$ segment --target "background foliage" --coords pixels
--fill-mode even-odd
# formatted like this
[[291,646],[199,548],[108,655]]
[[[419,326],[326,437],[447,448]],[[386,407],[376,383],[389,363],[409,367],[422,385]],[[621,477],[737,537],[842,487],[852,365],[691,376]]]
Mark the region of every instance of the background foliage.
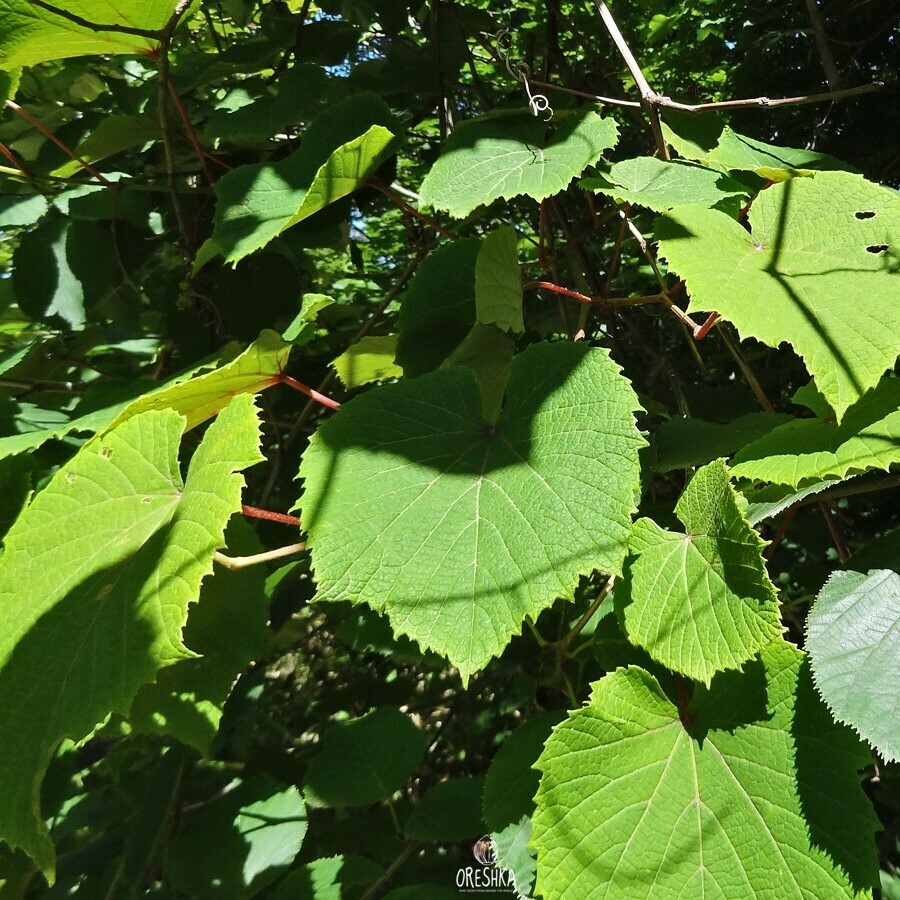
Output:
[[[522,897],[900,897],[900,734],[896,667],[900,627],[900,523],[898,519],[900,296],[900,107],[896,93],[900,7],[890,0],[615,2],[610,10],[656,96],[648,109],[595,4],[369,0],[198,0],[194,3],[8,0],[0,5],[0,490],[0,609],[0,898],[456,898],[460,870],[489,871],[471,853],[484,834]],[[737,105],[696,113],[672,106],[848,91],[827,102]]]

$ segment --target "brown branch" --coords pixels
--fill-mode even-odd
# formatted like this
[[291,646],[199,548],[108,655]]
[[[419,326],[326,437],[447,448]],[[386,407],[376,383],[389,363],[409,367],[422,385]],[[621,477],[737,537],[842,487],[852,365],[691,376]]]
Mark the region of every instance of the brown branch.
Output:
[[367,184],[381,193],[399,208],[421,221],[437,233],[453,241],[458,240],[458,236],[447,231],[433,219],[415,208],[394,191],[375,179],[371,179]]
[[169,115],[168,100],[168,86],[170,78],[170,63],[168,55],[172,37],[182,16],[188,7],[190,0],[180,0],[160,36],[160,44],[157,51],[158,91],[158,116],[165,158],[168,188],[185,253],[188,259],[193,258],[196,247],[178,193],[175,156],[174,151],[174,129]]
[[160,40],[163,35],[162,31],[117,24],[102,24],[90,21],[68,11],[52,5],[42,0],[30,0],[31,4],[69,21],[91,31],[102,31],[120,33],[143,37],[153,40]]
[[261,508],[246,505],[242,505],[242,514],[248,517],[263,520],[275,522],[291,526],[300,527],[301,521],[298,517]]
[[0,142],[0,151],[24,177],[27,181],[32,182],[36,176],[25,165],[5,143]]
[[[696,104],[687,104],[672,99],[664,95],[653,94],[653,102],[655,106],[690,113],[698,113],[706,111],[745,108],[771,108],[830,102],[879,91],[885,88],[885,82],[876,81],[869,84],[838,90],[820,93],[781,98],[757,97]],[[589,99],[602,104],[640,108],[641,103],[606,97],[546,82],[531,79],[531,83],[547,89],[552,89]]]
[[583,303],[591,305],[597,308],[608,309],[607,304],[602,301],[595,299],[575,290],[569,289],[547,281],[531,281],[522,286],[522,290],[541,289],[545,289],[557,294],[576,299]]
[[641,103],[617,98],[612,98],[583,91],[535,79],[530,79],[531,84],[547,89],[557,90],[561,92],[591,100],[603,104],[624,107],[641,108]]
[[317,390],[310,387],[287,375],[282,374],[277,377],[277,383],[282,383],[306,395],[313,401],[334,410],[340,409],[340,403],[336,401]]
[[825,521],[839,558],[842,563],[846,562],[850,555],[846,541],[832,513],[830,502],[826,500],[819,499],[818,504]]
[[72,159],[77,162],[97,180],[106,187],[114,187],[112,183],[96,170],[85,160],[70,148],[41,122],[12,100],[6,100],[5,106],[12,110],[29,123],[50,140]]
[[775,412],[774,407],[765,392],[750,365],[737,343],[733,340],[725,327],[719,327],[717,331],[748,383],[762,409],[767,412]]
[[833,91],[840,88],[841,78],[834,57],[826,30],[823,16],[817,0],[805,0],[805,2],[820,60],[823,69],[829,86]]
[[166,78],[168,90],[183,123],[189,140],[199,160],[208,183],[212,184],[214,180],[205,151],[201,147],[195,131],[171,77]]
[[601,18],[636,84],[641,96],[641,105],[648,117],[657,147],[661,157],[666,160],[670,158],[668,146],[664,137],[657,107],[658,95],[652,90],[635,58],[623,37],[611,13],[604,0],[594,0]]

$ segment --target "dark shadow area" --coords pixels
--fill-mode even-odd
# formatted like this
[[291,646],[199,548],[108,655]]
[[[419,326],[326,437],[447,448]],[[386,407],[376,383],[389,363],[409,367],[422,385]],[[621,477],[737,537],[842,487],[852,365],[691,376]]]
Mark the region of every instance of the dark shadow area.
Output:
[[[21,781],[26,774],[34,771],[41,780],[55,748],[62,738],[82,739],[112,711],[126,714],[140,685],[154,679],[163,657],[173,658],[178,648],[164,646],[162,596],[169,586],[183,581],[182,570],[194,564],[193,556],[172,541],[175,522],[161,529],[116,564],[93,571],[35,621],[21,637],[0,673],[0,691],[6,699],[0,712],[0,731],[3,735],[3,765],[0,775],[7,824],[32,820],[32,786]],[[172,566],[166,576],[160,570],[160,561],[168,553],[185,563]],[[11,828],[5,836],[12,842],[32,840],[29,834],[17,834]]]

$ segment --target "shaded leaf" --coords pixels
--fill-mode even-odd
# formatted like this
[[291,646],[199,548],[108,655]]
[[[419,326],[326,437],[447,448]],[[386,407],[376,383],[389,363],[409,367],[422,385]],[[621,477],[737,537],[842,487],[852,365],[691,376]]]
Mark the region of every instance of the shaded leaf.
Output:
[[364,806],[388,799],[406,784],[419,764],[425,751],[426,737],[406,715],[393,708],[386,707],[375,710],[361,718],[336,724],[324,735],[319,751],[310,765],[304,788],[306,797],[311,804],[337,807]]
[[677,418],[664,421],[654,434],[653,443],[656,452],[653,467],[655,471],[664,472],[704,465],[720,457],[729,456],[751,442],[771,432],[776,426],[792,421],[794,417],[784,414],[755,411],[728,422],[712,422],[694,418]]
[[217,252],[232,264],[266,245],[276,236],[359,187],[375,172],[389,149],[395,145],[399,127],[391,111],[375,95],[356,95],[336,104],[317,116],[304,135],[300,148],[280,162],[245,165],[232,170],[214,184],[217,202],[213,235],[199,252],[195,269]]
[[426,792],[413,809],[404,829],[405,834],[409,839],[436,842],[453,842],[478,838],[484,830],[481,813],[481,798],[484,780],[480,777],[456,777],[440,782]]
[[617,201],[635,204],[660,212],[685,204],[694,204],[717,209],[736,215],[748,193],[748,187],[720,172],[696,164],[678,161],[665,161],[652,157],[639,157],[618,162],[611,166],[608,172],[583,180],[580,184],[583,188],[610,196]]
[[466,238],[439,248],[423,261],[402,298],[398,322],[399,332],[396,359],[407,377],[416,377],[437,368],[466,336],[476,321],[475,281],[477,261],[482,242],[474,238]]
[[201,580],[211,571],[213,553],[222,546],[226,520],[240,507],[243,478],[238,472],[260,460],[258,420],[251,397],[237,398],[211,426],[192,459],[184,485],[178,470],[177,449],[185,420],[172,410],[148,412],[133,418],[81,450],[32,501],[7,535],[6,551],[0,560],[0,597],[8,626],[0,639],[0,741],[5,749],[0,785],[5,800],[0,809],[0,838],[27,851],[51,879],[54,866],[54,851],[38,807],[38,787],[54,747],[64,737],[80,740],[112,710],[126,714],[140,685],[155,679],[158,669],[194,655],[181,642],[188,604],[197,599]]
[[268,776],[257,776],[241,782],[234,788],[213,801],[185,814],[167,855],[166,873],[173,884],[188,896],[213,900],[245,900],[273,881],[290,865],[300,848],[307,830],[306,808],[296,787],[281,785]]
[[477,259],[475,273],[476,316],[481,325],[494,325],[503,331],[524,332],[522,308],[522,291],[517,252],[517,239],[515,231],[511,226],[504,226],[484,237]]

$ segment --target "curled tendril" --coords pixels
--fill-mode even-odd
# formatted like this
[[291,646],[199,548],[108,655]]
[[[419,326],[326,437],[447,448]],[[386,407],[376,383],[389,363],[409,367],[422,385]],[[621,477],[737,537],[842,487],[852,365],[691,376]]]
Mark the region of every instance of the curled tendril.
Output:
[[510,75],[524,86],[532,113],[536,117],[545,112],[544,120],[549,121],[553,115],[553,110],[546,95],[533,92],[529,80],[532,76],[531,68],[525,63],[512,61],[509,54],[512,44],[512,36],[508,30],[503,30],[496,35],[497,43],[501,50],[501,57]]

